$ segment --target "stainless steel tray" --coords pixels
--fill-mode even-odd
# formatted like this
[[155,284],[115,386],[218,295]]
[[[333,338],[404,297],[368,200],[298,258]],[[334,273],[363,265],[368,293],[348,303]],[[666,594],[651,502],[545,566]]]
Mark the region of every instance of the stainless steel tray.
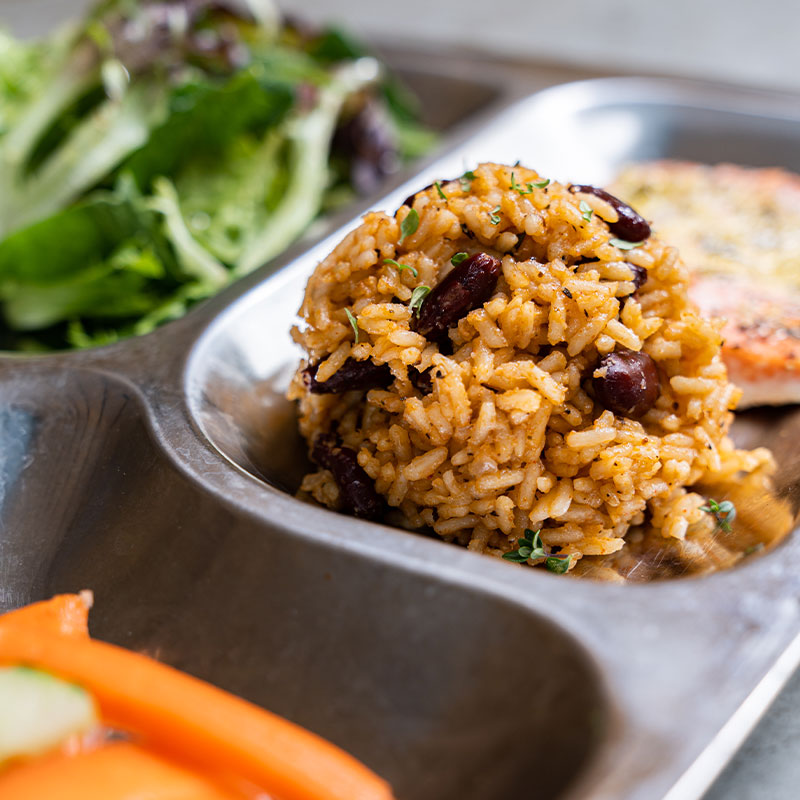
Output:
[[[774,551],[725,574],[644,585],[602,585],[519,568],[433,540],[336,514],[298,501],[291,494],[305,465],[283,389],[297,355],[288,335],[306,278],[317,262],[357,219],[308,249],[283,257],[284,268],[267,279],[259,273],[151,336],[92,351],[40,358],[0,357],[0,607],[10,607],[59,591],[92,587],[97,594],[94,635],[145,651],[273,709],[340,743],[392,781],[400,800],[514,800],[518,799],[675,800],[700,797],[800,659],[800,538],[793,536]],[[661,156],[800,166],[800,116],[783,97],[678,81],[619,79],[572,84],[544,92],[514,105],[375,205],[393,210],[408,193],[438,177],[456,175],[479,160],[524,161],[552,177],[602,183],[624,160]],[[774,448],[781,464],[779,491],[798,508],[800,411],[743,417],[739,433]]]

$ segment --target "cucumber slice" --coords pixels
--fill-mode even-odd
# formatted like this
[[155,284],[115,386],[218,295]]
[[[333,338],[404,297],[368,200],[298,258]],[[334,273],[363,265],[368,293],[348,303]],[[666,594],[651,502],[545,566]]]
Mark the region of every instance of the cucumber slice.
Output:
[[39,670],[21,666],[0,668],[0,765],[15,757],[37,755],[57,746],[72,734],[84,732],[98,722],[95,703],[91,695],[83,689]]

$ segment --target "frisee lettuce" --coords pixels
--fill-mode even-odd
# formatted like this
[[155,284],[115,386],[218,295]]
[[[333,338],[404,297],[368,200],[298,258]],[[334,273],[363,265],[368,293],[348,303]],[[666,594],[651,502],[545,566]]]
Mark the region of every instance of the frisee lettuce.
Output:
[[404,157],[416,155],[431,144],[430,134],[418,125],[408,93],[366,58],[364,49],[339,31],[322,31],[310,37],[282,28],[271,0],[248,0],[237,17],[217,3],[177,0],[154,4],[104,0],[82,21],[39,42],[27,43],[0,34],[0,348],[90,347],[152,330],[277,255],[299,237],[321,210],[353,195],[345,156],[332,154],[337,126],[363,102],[380,102],[392,121],[391,139]]

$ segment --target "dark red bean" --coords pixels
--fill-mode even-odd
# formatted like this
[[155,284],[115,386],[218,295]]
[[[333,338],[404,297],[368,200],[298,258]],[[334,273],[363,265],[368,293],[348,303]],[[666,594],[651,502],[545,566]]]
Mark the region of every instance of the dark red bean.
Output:
[[432,183],[410,195],[403,201],[403,205],[410,207],[412,207],[415,199],[417,195],[433,187],[435,185]]
[[593,385],[595,396],[601,405],[619,416],[635,418],[640,417],[652,407],[658,398],[660,390],[660,381],[656,366],[652,358],[644,353],[620,349],[601,358],[598,371],[593,378]]
[[419,315],[415,320],[415,330],[431,341],[443,341],[447,336],[447,331],[470,311],[483,305],[493,294],[502,270],[500,260],[486,253],[476,253],[451,270],[445,278],[432,290],[423,303]]
[[602,189],[587,185],[572,185],[569,191],[591,194],[607,202],[618,212],[618,222],[608,224],[609,229],[614,236],[627,241],[636,242],[648,239],[651,234],[650,226],[644,218],[628,205],[614,196]]
[[647,281],[648,275],[647,269],[643,267],[629,263],[626,264],[631,270],[633,274],[632,282],[635,284],[635,290],[637,290]]
[[409,379],[414,387],[425,396],[433,390],[431,368],[421,371],[412,366],[408,370]]
[[367,390],[375,388],[386,388],[393,380],[391,370],[387,364],[376,364],[369,360],[358,361],[350,356],[343,364],[327,381],[321,382],[315,380],[319,364],[309,365],[303,372],[303,380],[309,391],[316,394],[341,393],[353,390]]
[[311,458],[319,465],[330,470],[340,491],[340,496],[345,510],[360,518],[375,520],[381,517],[385,508],[383,500],[375,489],[373,481],[358,463],[356,451],[338,444],[333,436],[329,434],[316,437]]

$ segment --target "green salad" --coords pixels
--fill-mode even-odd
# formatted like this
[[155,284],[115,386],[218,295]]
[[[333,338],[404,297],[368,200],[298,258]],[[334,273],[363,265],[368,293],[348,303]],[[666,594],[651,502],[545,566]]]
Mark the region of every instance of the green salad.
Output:
[[400,162],[429,148],[433,136],[418,124],[406,91],[354,42],[337,30],[314,30],[281,17],[268,0],[171,0],[167,2],[106,1],[94,8],[83,21],[40,40],[26,43],[0,33],[0,348],[31,351],[93,346],[148,332],[276,256],[300,235],[320,212],[374,189]]

